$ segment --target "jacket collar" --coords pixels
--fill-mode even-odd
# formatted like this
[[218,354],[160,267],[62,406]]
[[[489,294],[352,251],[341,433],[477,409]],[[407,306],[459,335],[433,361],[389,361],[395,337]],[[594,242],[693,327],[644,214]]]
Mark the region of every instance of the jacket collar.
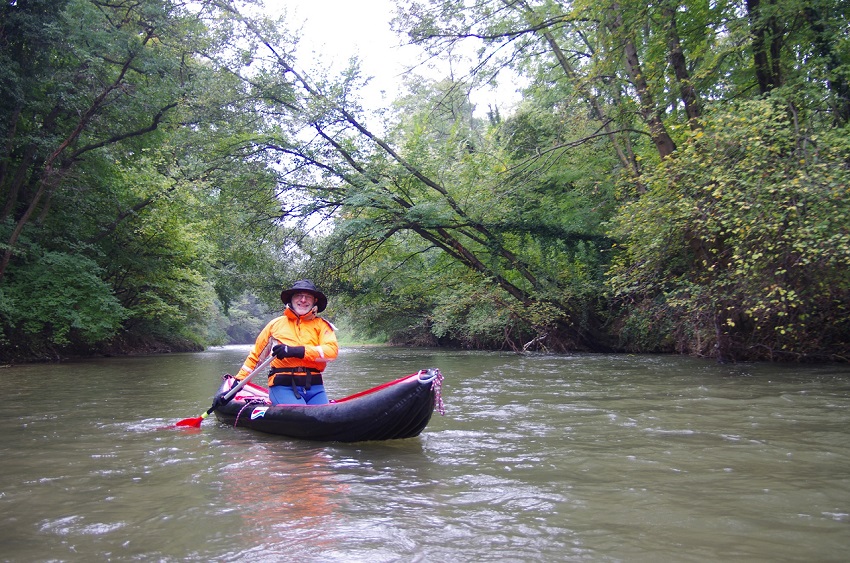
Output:
[[284,315],[290,319],[298,322],[311,320],[317,317],[316,313],[317,309],[315,305],[308,313],[299,316],[291,307],[288,303],[284,310]]

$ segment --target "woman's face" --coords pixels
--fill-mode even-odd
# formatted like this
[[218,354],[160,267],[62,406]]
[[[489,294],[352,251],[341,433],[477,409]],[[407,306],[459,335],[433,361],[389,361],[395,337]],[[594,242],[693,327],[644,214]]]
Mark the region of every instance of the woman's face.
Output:
[[316,302],[316,298],[312,294],[304,292],[300,292],[292,295],[291,304],[292,308],[297,315],[305,315],[312,309]]

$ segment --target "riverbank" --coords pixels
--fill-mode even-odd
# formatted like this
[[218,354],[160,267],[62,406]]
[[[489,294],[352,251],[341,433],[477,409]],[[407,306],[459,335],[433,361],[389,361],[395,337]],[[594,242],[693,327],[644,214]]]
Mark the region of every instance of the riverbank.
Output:
[[94,348],[84,347],[70,347],[66,348],[46,347],[40,350],[16,349],[4,349],[4,354],[0,358],[0,365],[6,366],[20,364],[47,363],[55,363],[71,360],[104,357],[132,356],[192,352],[199,352],[204,350],[203,346],[187,339],[160,339],[152,337],[140,338],[119,338]]

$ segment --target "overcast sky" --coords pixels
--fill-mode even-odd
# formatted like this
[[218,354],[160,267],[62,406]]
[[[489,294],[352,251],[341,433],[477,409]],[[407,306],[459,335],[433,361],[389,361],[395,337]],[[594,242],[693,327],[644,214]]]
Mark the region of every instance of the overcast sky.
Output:
[[[298,59],[303,61],[300,66],[309,67],[305,58],[319,58],[323,64],[337,71],[343,69],[352,55],[357,55],[361,61],[361,69],[364,75],[373,77],[372,82],[363,96],[367,104],[383,105],[384,101],[393,99],[400,91],[401,77],[406,70],[420,61],[419,49],[412,46],[400,46],[401,40],[390,28],[390,20],[394,17],[395,0],[265,0],[268,10],[279,15],[281,9],[274,6],[285,6],[291,28],[298,28],[303,22],[301,46]],[[508,106],[517,101],[516,86],[512,84],[502,84],[497,95],[502,115],[508,115]],[[478,115],[486,115],[487,106],[494,98],[493,94],[480,93],[472,98],[478,106],[477,111]],[[419,74],[429,73],[427,69],[420,67],[415,71]],[[437,73],[433,70],[429,77],[438,78]],[[387,92],[386,99],[381,98],[381,91]]]
[[407,66],[417,63],[417,49],[409,46],[401,47],[399,38],[391,31],[389,23],[393,16],[394,3],[390,0],[265,0],[271,12],[280,11],[275,5],[285,6],[290,25],[293,29],[301,27],[302,36],[298,57],[301,67],[313,66],[312,61],[320,60],[323,65],[337,71],[343,69],[351,56],[358,56],[361,61],[361,69],[364,75],[373,77],[368,94],[371,99],[378,97],[381,90],[388,91],[390,99],[399,88],[400,78]]

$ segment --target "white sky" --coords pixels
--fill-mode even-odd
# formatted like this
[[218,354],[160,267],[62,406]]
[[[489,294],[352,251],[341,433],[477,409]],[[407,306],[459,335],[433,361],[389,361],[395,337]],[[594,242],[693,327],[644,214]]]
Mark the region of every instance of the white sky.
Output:
[[[411,67],[420,62],[420,50],[412,46],[399,46],[402,41],[390,28],[390,20],[394,17],[395,0],[265,0],[268,10],[278,15],[285,6],[291,29],[302,29],[301,48],[297,56],[302,68],[311,66],[306,60],[319,58],[325,66],[338,71],[345,67],[353,54],[359,56],[364,77],[373,77],[364,95],[366,107],[384,105],[400,92],[401,76]],[[497,93],[483,92],[473,95],[472,101],[478,105],[476,114],[483,115],[487,112],[487,104],[497,100],[503,116],[510,114],[510,106],[518,101],[517,86],[512,84],[502,84]],[[428,74],[428,69],[420,67],[414,71],[418,74]],[[431,78],[440,78],[434,70]]]

